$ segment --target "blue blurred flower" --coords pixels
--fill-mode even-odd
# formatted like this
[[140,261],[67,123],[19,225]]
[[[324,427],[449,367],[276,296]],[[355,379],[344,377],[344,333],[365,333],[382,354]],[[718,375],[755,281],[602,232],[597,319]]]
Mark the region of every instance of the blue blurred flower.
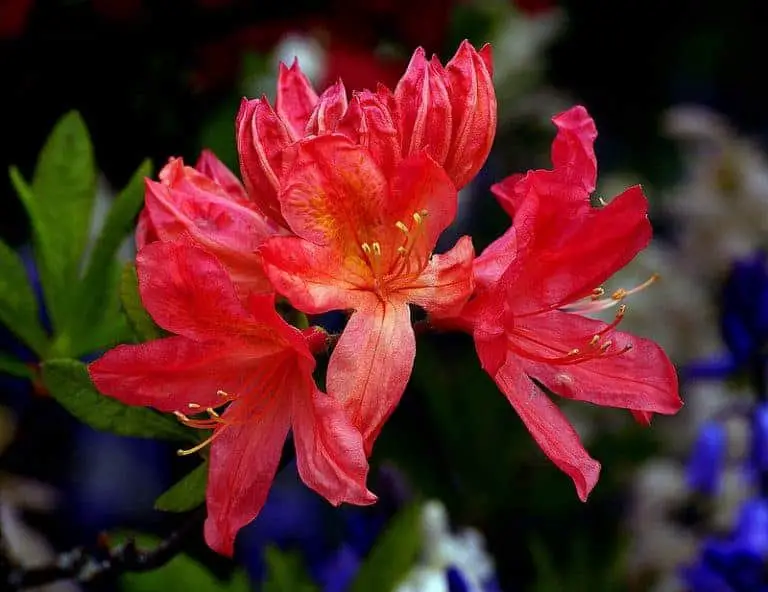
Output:
[[768,257],[764,251],[758,251],[747,257],[735,261],[721,291],[720,312],[720,331],[728,352],[708,359],[694,361],[681,370],[685,379],[703,379],[724,378],[745,370],[751,372],[755,380],[760,381],[759,390],[766,391],[764,372],[768,353],[766,349],[768,345]]
[[722,299],[721,331],[724,341],[738,365],[751,363],[757,357],[765,358],[765,347],[768,342],[768,265],[765,252],[759,251],[749,257],[735,262],[730,275],[723,286]]
[[715,421],[709,421],[702,427],[700,431],[687,466],[687,481],[690,488],[706,495],[713,495],[717,492],[724,465],[727,442],[725,429],[722,423]]

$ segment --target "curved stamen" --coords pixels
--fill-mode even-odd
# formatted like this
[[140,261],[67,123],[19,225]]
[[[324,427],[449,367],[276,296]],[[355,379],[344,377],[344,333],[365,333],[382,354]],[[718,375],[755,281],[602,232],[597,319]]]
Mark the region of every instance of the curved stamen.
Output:
[[596,288],[589,297],[565,306],[559,308],[563,311],[575,313],[587,313],[601,311],[613,307],[629,296],[646,289],[660,278],[659,274],[654,273],[644,282],[630,289],[619,288],[612,293],[610,297],[606,298],[601,298],[605,293],[604,288]]

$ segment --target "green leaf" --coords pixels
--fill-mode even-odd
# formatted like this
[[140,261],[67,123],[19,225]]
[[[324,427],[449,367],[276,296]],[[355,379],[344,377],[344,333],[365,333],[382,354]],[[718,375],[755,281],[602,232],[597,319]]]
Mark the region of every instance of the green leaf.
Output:
[[[79,263],[87,241],[91,212],[95,195],[96,171],[90,139],[82,119],[77,113],[71,112],[60,119],[40,153],[31,186],[24,179],[15,167],[11,167],[10,174],[12,182],[31,220],[36,258],[47,308],[57,334],[66,323],[70,305],[78,299],[73,289],[79,278]],[[65,335],[61,343],[68,343]],[[58,349],[59,355],[65,350]]]
[[267,569],[266,579],[262,588],[262,592],[319,592],[319,588],[312,581],[306,570],[298,553],[283,551],[273,546],[265,548],[265,561]]
[[[248,592],[252,590],[247,576],[243,569],[238,569],[229,580],[219,580],[205,566],[184,554],[179,554],[165,565],[155,570],[139,573],[125,573],[120,579],[121,588],[122,592],[150,592],[182,590],[187,590],[193,592]],[[160,541],[155,537],[148,535],[138,535],[130,538],[135,538],[140,549],[151,549],[157,546]],[[116,542],[121,542],[129,537],[124,535],[112,536]]]
[[19,255],[0,240],[0,322],[5,325],[41,357],[47,348],[47,337],[38,319],[38,307],[35,295],[28,281],[24,265]]
[[421,504],[413,504],[401,510],[389,524],[376,543],[361,567],[351,587],[349,592],[391,592],[413,566],[421,549]]
[[[124,322],[115,321],[121,318],[119,293],[121,277],[119,264],[115,256],[126,236],[134,227],[134,220],[142,206],[144,195],[144,178],[151,175],[151,162],[146,160],[138,168],[127,185],[116,197],[111,207],[92,251],[84,277],[78,291],[80,296],[73,306],[76,310],[71,314],[72,324],[68,331],[75,342],[72,346],[73,357],[93,351],[101,346],[110,345],[115,339],[124,335]],[[98,333],[98,340],[92,337]]]
[[195,435],[169,416],[160,414],[148,408],[126,405],[112,398],[100,394],[92,384],[85,364],[76,360],[66,359],[46,361],[42,366],[43,382],[56,400],[76,418],[96,429],[130,437],[156,438],[179,441],[196,441]]
[[96,192],[96,168],[89,134],[79,113],[72,111],[63,116],[55,126],[39,156],[32,183],[32,191],[35,197],[50,215],[50,220],[56,223],[57,236],[61,237],[61,244],[67,262],[76,268],[87,243],[91,214]]
[[115,255],[128,234],[134,228],[134,220],[144,202],[144,178],[152,175],[152,163],[146,159],[135,172],[126,186],[115,198],[91,254],[82,284],[80,306],[81,317],[85,324],[97,319],[106,307],[105,296],[113,279],[112,268],[116,264]]
[[7,374],[22,378],[33,380],[34,374],[31,368],[21,361],[7,355],[0,353],[0,374]]
[[163,337],[164,333],[162,329],[156,325],[145,309],[140,298],[138,287],[138,280],[134,263],[127,263],[123,269],[121,281],[120,294],[123,307],[130,324],[140,341],[147,341]]
[[204,503],[208,472],[208,463],[206,461],[188,474],[160,496],[155,503],[155,509],[163,511],[174,512],[185,512],[196,508]]

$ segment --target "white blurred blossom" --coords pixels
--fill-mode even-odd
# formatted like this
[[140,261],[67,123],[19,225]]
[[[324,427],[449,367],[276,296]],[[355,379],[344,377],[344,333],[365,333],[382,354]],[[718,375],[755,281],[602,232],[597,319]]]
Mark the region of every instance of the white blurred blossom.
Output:
[[685,170],[684,178],[665,199],[666,208],[677,224],[683,263],[690,271],[706,280],[717,280],[725,274],[734,259],[747,255],[765,244],[768,233],[768,159],[755,143],[740,135],[720,116],[702,107],[692,106],[679,106],[669,111],[665,117],[664,128],[667,135],[679,143],[684,160]]
[[495,584],[495,569],[493,559],[487,554],[483,537],[478,531],[468,528],[456,533],[451,533],[447,512],[443,504],[438,501],[428,501],[423,507],[421,516],[423,544],[421,560],[398,586],[394,592],[449,592],[447,570],[452,567],[461,574],[469,592],[483,592]]

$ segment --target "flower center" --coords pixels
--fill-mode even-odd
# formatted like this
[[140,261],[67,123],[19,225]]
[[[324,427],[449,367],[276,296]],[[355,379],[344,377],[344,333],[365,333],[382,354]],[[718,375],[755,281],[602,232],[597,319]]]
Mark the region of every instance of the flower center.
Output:
[[[396,221],[394,225],[403,235],[403,242],[395,248],[396,253],[394,257],[388,259],[383,252],[381,243],[377,241],[361,243],[360,247],[374,278],[374,290],[381,295],[384,285],[393,278],[418,273],[425,267],[429,258],[429,253],[424,260],[422,250],[415,248],[419,240],[424,236],[425,220],[428,215],[427,209],[412,213],[410,226],[401,220]],[[415,251],[417,257],[412,257]]]

